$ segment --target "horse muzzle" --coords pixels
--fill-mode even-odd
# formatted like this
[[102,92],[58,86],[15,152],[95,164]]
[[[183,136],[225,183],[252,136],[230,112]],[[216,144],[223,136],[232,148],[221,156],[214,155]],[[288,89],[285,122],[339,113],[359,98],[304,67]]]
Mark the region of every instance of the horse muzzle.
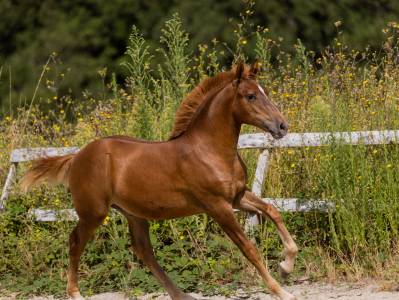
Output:
[[263,128],[264,130],[269,132],[275,139],[280,139],[284,137],[287,134],[288,130],[288,126],[287,122],[282,121],[271,124],[267,124],[269,123],[265,122]]

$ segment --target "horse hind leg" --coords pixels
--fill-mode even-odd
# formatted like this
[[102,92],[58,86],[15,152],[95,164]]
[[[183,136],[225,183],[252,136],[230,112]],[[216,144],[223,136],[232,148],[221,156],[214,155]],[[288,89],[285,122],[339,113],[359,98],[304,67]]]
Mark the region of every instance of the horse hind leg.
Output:
[[167,275],[158,263],[154,255],[152,246],[150,241],[149,230],[149,225],[148,221],[143,219],[132,216],[121,210],[120,211],[124,214],[128,221],[129,225],[129,229],[131,237],[133,249],[138,258],[144,262],[152,273],[162,285],[166,290],[170,296],[174,300],[189,300],[196,299],[182,292],[172,281]]
[[93,235],[97,227],[102,224],[102,222],[107,215],[107,211],[100,213],[93,210],[88,214],[83,214],[78,212],[79,218],[78,224],[76,226],[70,234],[69,243],[70,250],[69,255],[68,282],[67,285],[67,293],[70,299],[77,300],[81,300],[85,299],[81,296],[78,285],[78,267],[81,256],[86,245],[89,240]]

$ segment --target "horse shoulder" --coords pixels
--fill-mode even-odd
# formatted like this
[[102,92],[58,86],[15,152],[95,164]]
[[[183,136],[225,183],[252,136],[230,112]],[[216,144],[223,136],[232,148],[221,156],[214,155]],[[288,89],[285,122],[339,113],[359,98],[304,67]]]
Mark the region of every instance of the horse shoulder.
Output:
[[191,174],[196,183],[200,188],[200,190],[206,190],[212,194],[219,195],[230,200],[234,200],[237,196],[239,194],[246,189],[246,171],[245,164],[240,159],[238,155],[237,155],[232,164],[226,164],[225,161],[208,159],[198,161],[198,167],[191,170]]

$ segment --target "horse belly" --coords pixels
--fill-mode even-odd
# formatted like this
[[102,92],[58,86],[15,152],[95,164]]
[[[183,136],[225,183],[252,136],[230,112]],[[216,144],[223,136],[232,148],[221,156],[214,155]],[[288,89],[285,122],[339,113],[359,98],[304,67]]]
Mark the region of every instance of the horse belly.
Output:
[[201,208],[194,204],[194,201],[190,201],[185,197],[176,193],[168,193],[167,197],[157,193],[139,194],[141,193],[132,193],[132,195],[125,197],[117,197],[114,201],[115,203],[126,211],[138,217],[150,220],[154,220],[169,219],[187,216],[203,212]]
[[191,215],[201,212],[201,209],[196,205],[194,200],[185,186],[184,182],[180,182],[174,171],[170,173],[158,168],[137,168],[135,172],[131,172],[125,175],[117,185],[114,194],[114,201],[118,202],[117,204],[134,215],[147,219],[167,219]]

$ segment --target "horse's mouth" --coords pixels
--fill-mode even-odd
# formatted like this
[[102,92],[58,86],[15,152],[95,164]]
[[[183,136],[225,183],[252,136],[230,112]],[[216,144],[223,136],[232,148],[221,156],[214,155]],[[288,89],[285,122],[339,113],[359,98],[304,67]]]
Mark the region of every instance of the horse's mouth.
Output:
[[286,134],[287,133],[282,134],[284,133],[275,133],[271,131],[269,131],[274,139],[279,139],[283,138]]
[[285,130],[283,131],[272,128],[265,123],[262,127],[262,129],[271,134],[274,139],[280,139],[284,137],[287,133],[287,131]]

